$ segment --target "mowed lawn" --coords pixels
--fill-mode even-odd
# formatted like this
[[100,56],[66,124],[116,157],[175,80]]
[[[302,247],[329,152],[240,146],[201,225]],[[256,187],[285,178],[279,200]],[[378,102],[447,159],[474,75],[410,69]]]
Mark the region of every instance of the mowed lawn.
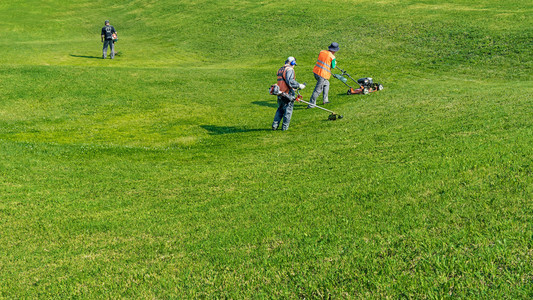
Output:
[[[103,1],[26,1],[0,2],[0,222],[0,298],[439,298],[533,298],[533,78],[532,74],[533,6],[529,1],[317,1],[123,1],[113,4]],[[266,89],[275,81],[275,73],[289,55],[297,57],[296,79],[309,85],[301,92],[308,101],[315,82],[312,71],[318,52],[334,41],[339,42],[338,64],[355,78],[372,77],[386,89],[369,95],[346,95],[347,87],[332,77],[329,108],[345,116],[341,120],[327,121],[328,113],[296,103],[290,129],[285,132],[269,130],[277,105]],[[100,30],[107,18],[119,31],[116,59],[101,59]]]

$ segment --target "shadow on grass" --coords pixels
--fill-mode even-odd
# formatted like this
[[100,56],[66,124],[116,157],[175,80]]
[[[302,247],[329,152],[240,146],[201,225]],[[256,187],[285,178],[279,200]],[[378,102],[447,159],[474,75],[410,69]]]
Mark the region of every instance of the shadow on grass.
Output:
[[70,54],[70,56],[75,57],[82,58],[97,59],[102,59],[102,57],[100,56],[90,56],[78,55]]
[[202,128],[210,132],[208,134],[215,135],[229,134],[236,133],[250,132],[265,131],[271,131],[271,129],[269,128],[264,128],[259,129],[255,128],[247,128],[231,126],[225,126],[205,125],[201,125]]
[[253,104],[266,107],[277,108],[277,106],[278,106],[276,101],[254,101]]

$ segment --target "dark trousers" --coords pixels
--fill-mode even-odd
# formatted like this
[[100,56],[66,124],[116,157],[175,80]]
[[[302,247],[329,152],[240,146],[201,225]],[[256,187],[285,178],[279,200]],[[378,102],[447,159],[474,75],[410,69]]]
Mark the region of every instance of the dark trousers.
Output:
[[113,59],[114,57],[114,45],[113,40],[109,40],[105,39],[103,45],[103,58],[105,59],[107,56],[107,50],[108,46],[110,47],[111,51],[110,57]]
[[291,119],[294,105],[294,101],[287,101],[287,99],[283,97],[279,96],[278,97],[278,108],[275,115],[274,120],[272,124],[272,127],[274,130],[278,128],[280,121],[282,121],[283,119],[282,126],[282,130],[288,130]]

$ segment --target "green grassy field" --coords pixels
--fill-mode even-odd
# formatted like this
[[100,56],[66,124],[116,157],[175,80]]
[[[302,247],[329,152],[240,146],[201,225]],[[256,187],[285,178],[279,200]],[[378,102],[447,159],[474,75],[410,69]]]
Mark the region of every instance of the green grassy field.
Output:
[[[529,1],[406,1],[229,1],[156,1],[124,0],[111,5],[106,1],[24,1],[0,2],[0,148],[0,298],[430,298],[532,299],[533,295],[533,19],[533,4]],[[328,113],[296,104],[289,132],[270,131],[277,101],[266,92],[287,55],[297,57],[296,79],[309,85],[302,93],[307,101],[315,83],[312,71],[318,52],[334,41],[339,42],[338,64],[356,78],[371,76],[386,88],[370,95],[346,95],[347,86],[332,78],[329,108],[345,115],[343,120],[327,121]],[[107,18],[118,31],[120,57],[101,60],[100,29]]]

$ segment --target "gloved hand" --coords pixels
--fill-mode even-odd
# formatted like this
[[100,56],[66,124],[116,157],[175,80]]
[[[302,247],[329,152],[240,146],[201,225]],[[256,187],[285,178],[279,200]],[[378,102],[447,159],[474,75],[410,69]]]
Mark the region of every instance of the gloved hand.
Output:
[[307,86],[303,84],[299,84],[299,89],[303,89]]

